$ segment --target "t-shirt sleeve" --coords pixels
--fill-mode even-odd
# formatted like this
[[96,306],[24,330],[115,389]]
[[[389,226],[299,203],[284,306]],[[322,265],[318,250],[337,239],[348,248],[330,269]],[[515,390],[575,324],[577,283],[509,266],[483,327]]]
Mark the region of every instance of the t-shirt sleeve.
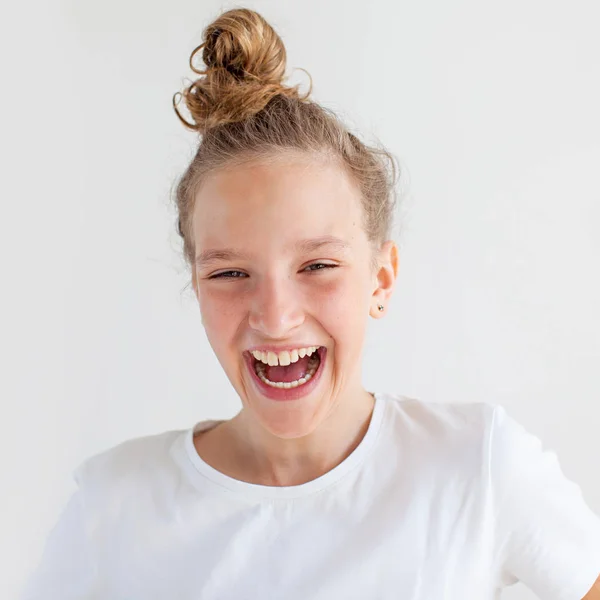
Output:
[[495,540],[496,559],[502,586],[521,581],[543,600],[581,600],[588,592],[600,574],[600,519],[585,502],[580,487],[565,477],[554,452],[543,448],[541,441],[508,415],[503,407],[495,406],[490,433],[489,464],[489,476],[494,508]]
[[24,584],[19,600],[94,600],[95,565],[88,538],[86,534],[83,496],[81,490],[77,490],[71,496],[46,540],[41,559],[35,569]]

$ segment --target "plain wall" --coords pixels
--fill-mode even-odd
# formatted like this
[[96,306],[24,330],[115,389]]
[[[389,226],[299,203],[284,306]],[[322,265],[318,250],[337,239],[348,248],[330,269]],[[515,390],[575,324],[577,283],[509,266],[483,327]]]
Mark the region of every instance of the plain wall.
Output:
[[[600,451],[600,236],[600,67],[599,4],[590,1],[506,0],[492,5],[474,0],[432,1],[273,0],[242,3],[261,12],[279,32],[287,48],[290,82],[308,85],[304,67],[314,79],[313,98],[334,109],[368,141],[376,138],[397,156],[402,166],[401,262],[398,285],[385,320],[371,323],[364,366],[365,387],[433,401],[499,403],[558,454],[566,475],[579,483],[590,506],[600,514],[598,458]],[[40,555],[43,542],[74,485],[71,471],[86,457],[131,437],[186,427],[204,418],[228,418],[241,406],[206,341],[183,261],[170,198],[171,188],[194,151],[196,136],[182,127],[171,106],[172,97],[192,75],[187,61],[205,26],[222,11],[238,5],[208,1],[105,0],[98,2],[32,0],[0,8],[1,104],[1,368],[0,598],[11,598]],[[534,597],[519,584],[503,595],[514,600]]]

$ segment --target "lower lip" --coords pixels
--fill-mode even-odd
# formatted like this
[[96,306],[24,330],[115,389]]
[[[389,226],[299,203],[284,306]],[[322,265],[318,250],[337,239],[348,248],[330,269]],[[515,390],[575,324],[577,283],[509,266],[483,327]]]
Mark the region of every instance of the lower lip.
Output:
[[271,386],[263,382],[256,373],[254,366],[253,359],[249,353],[244,352],[244,358],[252,378],[262,395],[276,401],[286,401],[297,400],[306,396],[311,393],[318,383],[321,377],[324,368],[327,350],[323,346],[316,351],[319,353],[320,363],[317,370],[307,383],[291,388],[279,388]]

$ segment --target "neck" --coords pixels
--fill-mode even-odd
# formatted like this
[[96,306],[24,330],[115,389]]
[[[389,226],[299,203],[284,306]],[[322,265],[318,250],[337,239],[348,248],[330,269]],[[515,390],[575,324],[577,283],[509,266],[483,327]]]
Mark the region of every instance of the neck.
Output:
[[251,412],[243,409],[238,415],[224,424],[221,433],[227,441],[225,443],[231,450],[228,469],[232,476],[252,483],[281,486],[299,485],[312,480],[331,470],[349,456],[364,437],[369,426],[374,405],[374,397],[361,387],[356,393],[346,396],[317,428],[309,434],[300,438],[284,439],[271,434],[254,419]]

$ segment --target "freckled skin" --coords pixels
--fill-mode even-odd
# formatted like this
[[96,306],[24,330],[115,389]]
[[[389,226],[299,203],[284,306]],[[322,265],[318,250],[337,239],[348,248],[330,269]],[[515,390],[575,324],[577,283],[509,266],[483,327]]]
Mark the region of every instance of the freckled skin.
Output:
[[[363,217],[359,192],[347,175],[338,166],[298,158],[268,166],[256,163],[213,174],[198,191],[193,218],[193,227],[196,255],[208,249],[235,248],[248,256],[206,264],[193,268],[193,282],[208,340],[243,405],[240,414],[233,420],[270,438],[287,441],[308,437],[334,413],[341,426],[349,420],[339,416],[353,410],[369,396],[361,384],[361,358],[368,317],[381,317],[376,304],[388,304],[397,270],[397,250],[394,242],[386,242],[379,252],[381,268],[373,272],[370,265],[372,248],[362,227]],[[255,388],[241,354],[251,345],[286,342],[326,346],[327,356],[321,380],[313,393],[298,402],[276,402],[264,397]],[[344,250],[331,245],[307,252],[298,252],[294,245],[297,241],[332,235],[347,242],[348,248]],[[212,280],[210,276],[234,270],[238,277]],[[322,263],[338,267],[308,271],[307,266]]]

